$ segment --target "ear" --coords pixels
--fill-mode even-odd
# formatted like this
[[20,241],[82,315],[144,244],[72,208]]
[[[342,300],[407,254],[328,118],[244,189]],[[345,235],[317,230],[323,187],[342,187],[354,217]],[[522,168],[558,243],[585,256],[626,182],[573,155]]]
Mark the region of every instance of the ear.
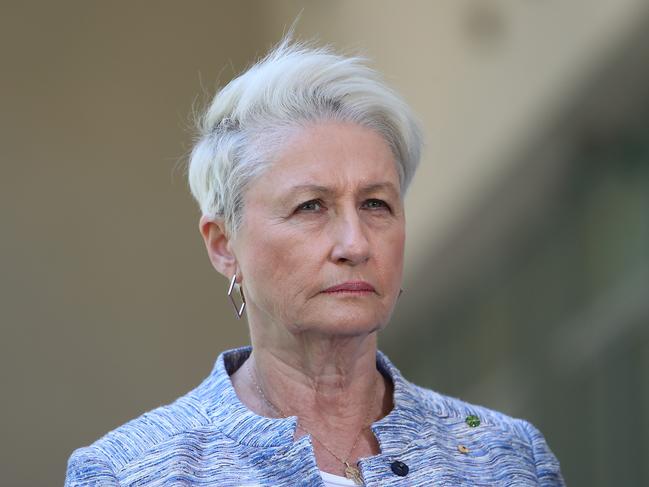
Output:
[[[199,219],[199,230],[204,240],[209,258],[214,268],[228,279],[231,279],[237,270],[237,262],[234,253],[232,252],[229,238],[226,233],[224,219],[216,218],[210,218],[204,215]],[[241,277],[239,275],[237,281],[240,281]]]

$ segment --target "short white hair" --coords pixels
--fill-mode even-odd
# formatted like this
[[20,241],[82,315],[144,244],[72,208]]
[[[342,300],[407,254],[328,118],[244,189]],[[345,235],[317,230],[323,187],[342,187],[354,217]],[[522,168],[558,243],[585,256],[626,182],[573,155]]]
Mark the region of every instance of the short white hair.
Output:
[[418,122],[403,99],[383,82],[379,74],[368,66],[366,58],[358,56],[348,57],[336,54],[330,46],[314,47],[310,43],[294,41],[288,35],[263,58],[221,89],[197,121],[197,139],[190,156],[188,173],[190,189],[203,214],[212,218],[222,218],[230,235],[235,234],[240,224],[246,186],[270,164],[288,132],[311,122],[330,120],[354,123],[377,131],[389,143],[395,158],[402,196],[406,191],[419,163],[422,143],[421,131]]

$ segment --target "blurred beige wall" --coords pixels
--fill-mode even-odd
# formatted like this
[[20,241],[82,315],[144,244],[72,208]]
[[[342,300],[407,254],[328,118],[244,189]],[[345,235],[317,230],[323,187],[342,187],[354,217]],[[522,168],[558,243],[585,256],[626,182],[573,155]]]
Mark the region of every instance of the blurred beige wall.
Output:
[[2,8],[0,32],[2,54],[1,167],[2,218],[1,261],[0,354],[2,381],[1,484],[15,486],[62,485],[67,457],[74,448],[93,441],[108,430],[191,389],[209,371],[219,350],[246,342],[245,323],[235,322],[224,298],[225,283],[212,271],[197,230],[198,214],[178,165],[190,147],[188,127],[193,103],[200,103],[221,82],[226,82],[266,46],[258,2],[197,2],[191,5],[172,2],[16,2]]
[[428,144],[421,171],[408,198],[408,275],[444,236],[463,212],[512,159],[507,156],[532,135],[602,54],[613,48],[644,6],[638,0],[550,2],[488,1],[257,1],[205,2],[16,2],[2,6],[0,30],[2,109],[0,113],[0,215],[3,229],[0,241],[0,372],[2,379],[2,484],[16,486],[62,484],[66,459],[74,448],[90,443],[114,427],[189,390],[207,375],[219,351],[247,342],[245,323],[235,321],[225,297],[225,281],[210,268],[197,230],[198,212],[186,186],[181,164],[192,144],[188,128],[192,109],[273,44],[302,9],[298,36],[319,38],[349,52],[364,52],[414,107],[424,123]]

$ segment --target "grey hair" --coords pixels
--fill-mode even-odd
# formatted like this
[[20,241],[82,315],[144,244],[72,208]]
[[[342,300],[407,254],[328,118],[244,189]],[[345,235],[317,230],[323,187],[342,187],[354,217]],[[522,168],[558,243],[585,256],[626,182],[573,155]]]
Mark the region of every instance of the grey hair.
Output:
[[376,130],[388,143],[395,157],[402,195],[407,190],[419,163],[422,143],[421,128],[407,104],[396,92],[384,84],[378,73],[366,65],[367,59],[359,56],[347,57],[335,53],[330,46],[314,47],[308,43],[294,41],[288,35],[263,58],[221,89],[197,121],[197,140],[190,155],[188,172],[190,189],[203,214],[212,218],[223,218],[228,233],[233,236],[240,225],[246,187],[270,164],[288,132],[311,122],[330,120],[355,123]]

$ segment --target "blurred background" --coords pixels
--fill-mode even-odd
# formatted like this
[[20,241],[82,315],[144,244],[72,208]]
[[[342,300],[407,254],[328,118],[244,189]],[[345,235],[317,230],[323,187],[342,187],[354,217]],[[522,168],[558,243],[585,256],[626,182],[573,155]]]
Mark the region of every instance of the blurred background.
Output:
[[408,238],[405,292],[380,344],[409,379],[438,391],[530,420],[545,434],[570,486],[649,486],[649,3],[644,0],[559,0],[240,1],[2,2],[0,16],[0,224],[0,269],[1,485],[16,486],[62,485],[69,453],[130,419],[185,394],[209,374],[219,351],[248,343],[246,324],[235,320],[225,296],[227,283],[210,266],[198,230],[198,211],[188,191],[183,168],[191,143],[191,111],[279,40],[301,10],[297,36],[334,44],[341,52],[365,54],[420,115],[427,143],[421,168],[407,198]]

